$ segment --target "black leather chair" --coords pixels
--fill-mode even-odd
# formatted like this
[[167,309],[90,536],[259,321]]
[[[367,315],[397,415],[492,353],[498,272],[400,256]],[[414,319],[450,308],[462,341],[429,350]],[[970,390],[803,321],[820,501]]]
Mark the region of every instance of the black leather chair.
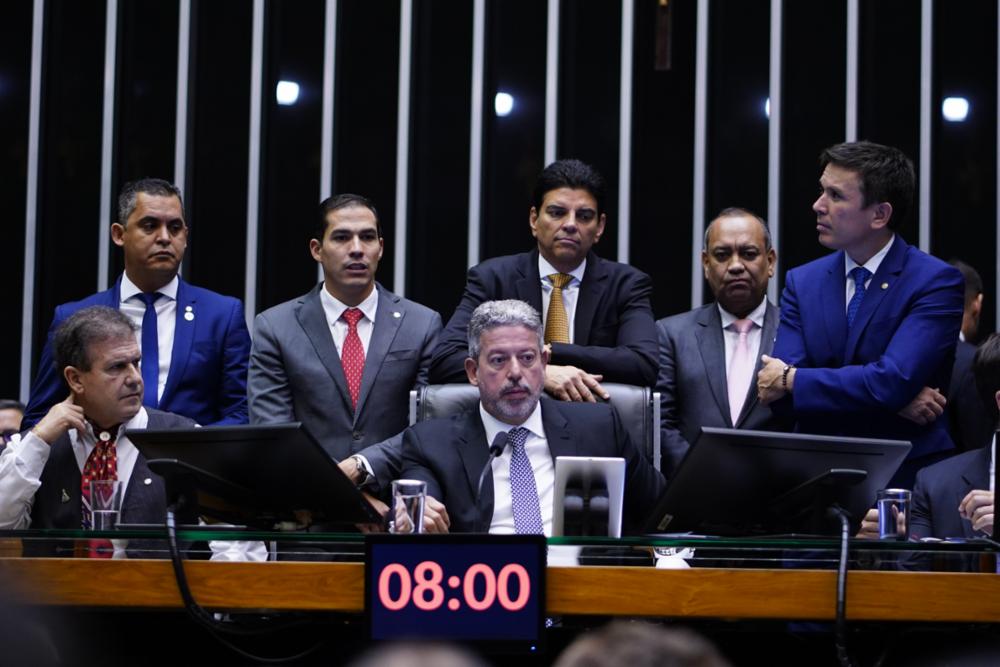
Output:
[[[659,393],[647,387],[610,383],[601,383],[611,396],[609,401],[618,413],[631,438],[641,449],[656,469],[660,470],[660,430]],[[479,399],[479,389],[469,384],[444,384],[420,387],[410,392],[410,424],[428,419],[449,416],[475,407]]]

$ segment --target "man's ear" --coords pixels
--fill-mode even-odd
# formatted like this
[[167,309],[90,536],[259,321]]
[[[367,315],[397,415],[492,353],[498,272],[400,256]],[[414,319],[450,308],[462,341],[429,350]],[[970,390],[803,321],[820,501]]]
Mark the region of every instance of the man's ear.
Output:
[[464,364],[465,370],[470,384],[474,386],[478,386],[478,380],[477,373],[478,365],[477,360],[466,357]]
[[116,222],[111,225],[111,238],[114,244],[120,247],[124,245],[124,239],[125,227],[119,223]]
[[63,374],[67,384],[74,395],[83,393],[83,384],[81,381],[81,371],[73,366],[68,366],[64,368]]
[[893,211],[891,203],[887,202],[881,202],[874,205],[872,224],[872,228],[881,229],[888,225]]

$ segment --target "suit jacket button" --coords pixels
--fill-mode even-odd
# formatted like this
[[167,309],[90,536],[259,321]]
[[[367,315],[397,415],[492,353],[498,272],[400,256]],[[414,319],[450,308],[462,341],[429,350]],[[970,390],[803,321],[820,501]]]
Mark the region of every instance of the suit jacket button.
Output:
[[363,432],[358,431],[354,431],[352,434],[353,439],[356,440],[361,440],[363,436]]

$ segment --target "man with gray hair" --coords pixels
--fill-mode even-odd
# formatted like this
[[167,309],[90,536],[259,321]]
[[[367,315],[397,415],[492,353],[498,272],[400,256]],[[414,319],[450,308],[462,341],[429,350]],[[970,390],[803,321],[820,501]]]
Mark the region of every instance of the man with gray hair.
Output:
[[[552,534],[554,462],[556,456],[592,456],[621,457],[626,460],[625,501],[623,522],[625,529],[637,527],[664,487],[663,477],[642,457],[610,405],[541,400],[549,354],[544,345],[541,319],[533,307],[519,300],[486,301],[473,310],[468,329],[468,356],[464,365],[469,382],[479,388],[480,400],[477,408],[453,417],[423,421],[404,431],[402,477],[426,481],[429,496],[443,504],[446,512],[429,499],[432,512],[424,518],[427,532],[446,532],[537,533]],[[477,488],[480,473],[489,461],[491,444],[499,433],[506,432],[508,445],[492,461],[492,475],[487,475],[478,499]]]
[[53,334],[54,359],[69,389],[68,396],[51,407],[45,416],[18,441],[10,443],[0,455],[0,528],[89,528],[89,480],[118,480],[124,486],[121,521],[128,523],[162,523],[166,500],[162,479],[152,473],[126,433],[128,429],[152,428],[156,429],[190,427],[195,423],[186,417],[143,407],[143,380],[140,369],[141,357],[134,333],[135,324],[121,311],[103,306],[90,306],[70,315]]
[[192,285],[179,278],[178,271],[187,246],[188,230],[180,190],[165,180],[148,178],[125,184],[118,198],[118,221],[111,224],[111,240],[124,251],[124,272],[110,289],[56,308],[45,347],[42,351],[22,428],[30,428],[68,392],[61,370],[53,361],[53,332],[72,314],[88,306],[99,305],[119,310],[135,323],[142,357],[141,369],[144,388],[143,405],[184,415],[202,424],[247,424],[247,369],[251,343],[241,301]]

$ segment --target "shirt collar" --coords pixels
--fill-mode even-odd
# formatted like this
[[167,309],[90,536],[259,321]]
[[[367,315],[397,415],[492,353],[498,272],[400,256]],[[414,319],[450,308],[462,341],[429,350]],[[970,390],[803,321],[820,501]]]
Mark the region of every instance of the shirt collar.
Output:
[[[139,411],[130,419],[120,425],[116,434],[113,434],[114,440],[118,441],[123,431],[130,429],[143,429],[147,427],[148,421],[148,414],[144,407],[140,407]],[[86,430],[82,433],[74,429],[70,429],[68,433],[72,444],[82,443],[88,447],[93,447],[96,445],[97,437],[89,420],[85,422],[86,424]]]
[[[862,266],[867,269],[874,275],[894,242],[895,234],[892,234],[888,242]],[[859,265],[845,252],[845,277],[849,275],[852,270]]]
[[[341,317],[344,311],[351,308],[329,293],[324,284],[321,286],[320,293],[321,301],[328,320],[329,325],[333,326]],[[368,296],[361,303],[356,306],[370,322],[374,323],[378,299],[378,287],[376,285]]]
[[[750,319],[756,326],[763,328],[767,299],[766,294],[760,304],[748,315],[746,319]],[[723,330],[739,319],[735,316],[724,309],[721,304],[717,304],[721,318]]]
[[[552,274],[561,272],[553,266],[539,253],[538,260],[538,265],[540,277],[547,282],[546,277]],[[587,261],[585,257],[581,263],[574,269],[568,273],[573,279],[566,287],[576,284],[582,283]]]
[[[124,302],[143,292],[128,278],[127,274],[123,272],[120,289],[120,301]],[[155,291],[158,293],[171,299],[176,301],[179,279],[176,274],[170,282]]]
[[492,443],[497,433],[501,431],[507,432],[518,426],[523,427],[532,433],[542,438],[545,437],[541,414],[540,400],[539,400],[530,416],[521,424],[509,424],[495,418],[486,411],[480,400],[479,407],[479,411],[487,438],[487,443]]

